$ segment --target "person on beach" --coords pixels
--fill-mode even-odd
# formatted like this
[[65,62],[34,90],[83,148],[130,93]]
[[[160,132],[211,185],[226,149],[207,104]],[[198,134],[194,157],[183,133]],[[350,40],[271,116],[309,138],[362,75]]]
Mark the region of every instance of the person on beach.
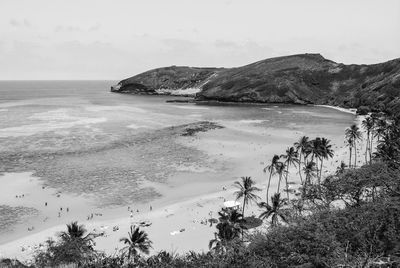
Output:
[[69,208],[67,207],[66,211],[69,212]]
[[150,211],[152,211],[152,206],[150,204]]
[[47,202],[45,202],[45,206],[47,206]]

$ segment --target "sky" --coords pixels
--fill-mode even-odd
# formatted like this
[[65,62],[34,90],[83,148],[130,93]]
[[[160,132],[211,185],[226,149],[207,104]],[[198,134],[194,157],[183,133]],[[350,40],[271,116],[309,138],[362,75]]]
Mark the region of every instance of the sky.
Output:
[[0,80],[112,79],[119,80],[154,68],[173,65],[224,67],[235,67],[271,57],[303,53],[320,53],[326,58],[343,63],[366,64],[377,63],[400,57],[400,0],[191,0],[0,0]]

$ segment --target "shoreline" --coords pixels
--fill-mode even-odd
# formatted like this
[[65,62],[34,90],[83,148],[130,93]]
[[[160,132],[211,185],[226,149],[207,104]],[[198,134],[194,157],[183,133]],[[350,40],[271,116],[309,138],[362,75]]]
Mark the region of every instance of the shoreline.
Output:
[[[106,236],[96,238],[96,249],[110,254],[123,245],[117,241],[128,234],[130,224],[145,221],[151,221],[152,225],[144,229],[148,234],[154,245],[152,253],[163,250],[181,253],[193,250],[199,252],[208,250],[208,243],[215,231],[215,226],[210,227],[206,220],[212,216],[216,217],[217,213],[223,204],[223,200],[234,200],[232,183],[239,177],[227,177],[222,181],[214,183],[209,179],[205,181],[194,181],[205,174],[200,174],[193,178],[188,178],[182,175],[175,185],[179,185],[185,179],[186,186],[180,187],[166,188],[169,194],[157,202],[151,202],[154,209],[149,211],[149,202],[144,203],[139,207],[140,211],[131,218],[128,211],[122,207],[123,212],[113,218],[109,214],[107,219],[97,217],[93,220],[77,222],[84,225],[89,230],[105,230]],[[234,123],[230,128],[232,137],[225,142],[220,142],[226,140],[226,133],[215,132],[211,137],[201,132],[195,137],[187,137],[181,142],[192,144],[196,148],[206,151],[207,154],[243,162],[236,152],[243,158],[243,152],[248,154],[246,165],[236,175],[250,175],[258,180],[257,185],[264,190],[260,193],[260,197],[265,197],[265,175],[261,175],[264,164],[265,154],[272,155],[284,149],[279,144],[273,147],[276,141],[284,136],[284,143],[295,141],[299,134],[296,129],[288,130],[286,134],[281,132],[276,133],[269,130],[262,134],[257,129],[257,139],[246,136],[239,140],[242,135],[243,128],[236,128]],[[63,222],[47,228],[0,245],[0,257],[8,257],[28,260],[32,255],[32,249],[37,245],[44,242],[48,237],[54,237],[57,231],[65,230],[65,225],[71,221],[61,218]],[[346,149],[337,142],[336,157],[325,164],[325,172],[334,172],[341,159],[346,160]],[[246,216],[252,213],[258,214],[258,206],[250,206]],[[229,185],[226,191],[218,191],[219,184]],[[289,178],[297,182],[297,175],[291,173],[293,177]],[[185,192],[184,196],[175,194],[180,191]],[[112,231],[114,226],[118,226],[118,231]],[[265,136],[270,138],[265,143]],[[272,183],[271,189],[277,186]],[[235,144],[228,141],[235,140]],[[263,158],[259,157],[262,151]],[[21,250],[24,245],[25,251]],[[165,202],[169,204],[164,206]]]
[[209,100],[197,100],[195,94],[173,94],[167,91],[163,92],[158,92],[155,94],[137,93],[118,91],[109,91],[112,93],[126,94],[133,95],[138,95],[161,96],[165,96],[181,98],[182,99],[172,99],[164,101],[167,103],[180,103],[205,104],[219,104],[224,105],[222,104],[230,105],[234,104],[239,105],[284,105],[307,106],[312,106],[329,108],[346,113],[357,115],[357,108],[345,108],[338,106],[320,104],[306,103],[301,103],[269,102],[245,101],[224,101],[211,99]]
[[357,112],[356,114],[357,109],[355,108],[344,108],[339,106],[323,105],[315,105],[317,104],[313,105],[313,106],[329,108],[346,113],[352,114],[357,116]]
[[[111,219],[77,222],[83,224],[88,231],[97,234],[104,232],[105,236],[100,236],[95,239],[96,244],[95,248],[108,254],[112,254],[117,248],[124,247],[118,240],[122,237],[127,235],[131,225],[139,225],[144,222],[152,224],[147,227],[140,227],[148,233],[155,246],[151,251],[152,253],[162,250],[168,250],[167,244],[171,243],[171,249],[181,252],[188,251],[188,243],[184,246],[178,247],[183,241],[176,242],[170,240],[179,240],[189,234],[196,234],[193,230],[203,229],[203,231],[198,232],[206,242],[211,238],[215,228],[209,226],[207,219],[211,213],[216,214],[223,206],[224,200],[233,199],[233,195],[234,188],[201,195],[193,197],[177,202],[166,205],[150,211],[135,213],[132,217],[128,216]],[[49,238],[55,238],[58,232],[65,230],[67,222],[66,222],[20,238],[5,243],[0,245],[0,258],[17,258],[21,260],[27,261],[31,259],[35,250]],[[187,213],[178,213],[181,212],[194,211],[197,216],[192,218],[190,222],[184,221],[187,217]],[[191,249],[199,252],[206,250],[208,243],[199,243],[199,247]],[[118,226],[118,231],[112,231],[114,226]],[[204,237],[204,231],[210,234]],[[192,240],[184,238],[190,244]],[[170,241],[164,241],[168,237]],[[157,228],[162,225],[163,229]]]

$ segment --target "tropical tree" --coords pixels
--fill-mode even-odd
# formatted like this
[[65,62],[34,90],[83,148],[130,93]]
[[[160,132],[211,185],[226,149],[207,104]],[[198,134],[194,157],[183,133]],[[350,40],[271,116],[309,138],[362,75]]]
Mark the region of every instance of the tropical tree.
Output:
[[315,162],[316,163],[317,175],[318,173],[318,160],[319,158],[320,160],[322,151],[321,150],[321,138],[319,137],[316,138],[310,141],[309,148],[309,154],[311,154],[311,162]]
[[306,158],[306,156],[309,152],[310,148],[310,144],[309,137],[305,136],[302,136],[298,141],[294,143],[294,147],[295,147],[298,153],[299,157],[299,164],[298,166],[299,170],[299,174],[301,181],[302,185],[303,184],[303,180],[302,178],[301,171],[302,155],[303,157],[303,161],[305,166]]
[[261,190],[253,185],[256,183],[249,177],[245,176],[247,177],[241,177],[241,182],[237,181],[233,184],[239,189],[234,193],[236,196],[236,200],[243,198],[242,216],[243,215],[244,215],[245,210],[245,206],[251,202],[256,202],[256,201],[259,197],[254,193]]
[[277,161],[276,168],[276,172],[279,176],[279,178],[277,192],[278,194],[280,191],[280,186],[282,178],[283,174],[284,176],[285,170],[285,163],[279,161],[278,163]]
[[280,158],[278,155],[274,155],[270,164],[265,169],[264,167],[264,171],[265,173],[268,169],[269,175],[269,177],[267,187],[267,191],[266,196],[267,204],[269,199],[269,194],[270,184],[272,176],[276,171],[277,167],[277,164]]
[[285,159],[284,164],[286,167],[285,178],[286,186],[287,198],[289,201],[289,190],[288,179],[289,169],[290,165],[294,165],[295,167],[298,163],[299,164],[298,154],[295,148],[293,147],[291,147],[286,150],[286,154],[281,155],[281,157]]
[[388,124],[386,119],[385,117],[381,117],[377,119],[375,125],[375,135],[379,141],[384,137],[386,133],[388,128]]
[[275,227],[279,224],[279,220],[282,220],[283,222],[287,222],[285,211],[283,208],[284,205],[286,205],[286,199],[281,199],[280,194],[281,193],[275,193],[271,198],[271,205],[268,204],[264,202],[259,203],[258,206],[264,210],[259,216],[259,218],[264,219],[272,218],[271,219],[271,227]]
[[324,159],[328,159],[333,157],[334,156],[334,152],[330,143],[330,140],[326,139],[327,138],[322,138],[320,144],[319,143],[320,148],[319,153],[320,158],[319,181],[319,185],[321,180],[322,175],[323,163]]
[[304,173],[306,177],[305,178],[304,188],[308,185],[312,184],[311,183],[311,179],[316,176],[318,170],[317,170],[316,166],[317,166],[315,162],[311,161],[309,161],[303,169]]
[[67,231],[64,231],[60,232],[59,236],[63,242],[69,242],[73,240],[79,240],[88,243],[92,241],[93,239],[93,235],[89,233],[90,234],[86,234],[87,232],[86,227],[85,229],[84,225],[79,225],[76,220],[75,222],[71,222],[70,224],[67,224]]
[[84,226],[85,225],[80,225],[75,221],[67,225],[67,231],[63,231],[58,234],[60,240],[58,244],[57,242],[57,247],[52,247],[55,249],[54,252],[55,259],[62,263],[68,263],[76,261],[86,257],[94,252],[93,245],[94,234],[88,233]]
[[366,130],[367,134],[366,148],[365,157],[365,161],[367,164],[368,160],[368,155],[371,164],[372,152],[372,139],[371,134],[373,130],[374,126],[374,122],[372,117],[371,116],[367,116],[362,122],[362,127]]
[[236,210],[224,208],[219,212],[218,211],[219,217],[219,221],[216,226],[217,230],[214,234],[214,239],[210,240],[209,244],[209,248],[215,251],[220,253],[225,252],[227,248],[231,245],[232,242],[238,242],[238,238],[240,237],[241,230],[243,233],[243,221],[244,223],[243,215]]
[[378,142],[376,150],[374,154],[375,157],[388,163],[393,167],[398,169],[400,166],[400,123],[398,122],[389,126],[385,134]]
[[345,140],[346,145],[349,149],[349,168],[351,168],[351,166],[352,160],[351,162],[352,157],[353,141],[352,139],[346,139],[346,142]]
[[357,141],[362,139],[362,134],[356,124],[354,124],[345,130],[345,134],[347,141],[348,139],[348,144],[354,147],[354,157],[355,155],[354,163],[354,167],[356,167],[357,159]]
[[149,240],[148,235],[145,231],[140,230],[139,227],[132,225],[131,224],[130,228],[130,232],[128,232],[128,237],[124,237],[120,239],[120,242],[123,242],[126,246],[121,249],[123,256],[127,256],[128,259],[135,257],[141,252],[145,254],[149,254],[152,242]]

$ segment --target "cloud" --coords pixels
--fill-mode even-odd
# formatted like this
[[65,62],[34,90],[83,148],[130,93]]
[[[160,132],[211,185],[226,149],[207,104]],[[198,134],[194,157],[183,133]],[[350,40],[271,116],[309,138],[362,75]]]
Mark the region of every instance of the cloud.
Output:
[[163,39],[162,41],[170,51],[175,51],[179,53],[180,51],[181,53],[184,52],[193,51],[199,44],[195,42],[189,40],[170,38],[166,38],[168,39]]
[[9,23],[10,23],[11,26],[16,27],[31,27],[31,24],[27,19],[19,20],[12,18],[14,19],[11,19]]
[[239,45],[234,42],[222,40],[219,40],[219,39],[215,41],[214,44],[217,48],[237,48],[238,46]]
[[100,29],[101,27],[101,25],[99,24],[95,24],[97,25],[94,25],[88,28],[88,31],[96,31]]
[[54,31],[57,32],[79,32],[83,30],[80,27],[76,26],[71,26],[71,25],[69,26],[59,25],[55,27]]
[[57,32],[71,33],[74,32],[93,32],[99,30],[101,26],[100,24],[96,24],[86,28],[73,25],[59,25],[54,28],[54,31]]
[[13,27],[17,27],[20,26],[19,22],[15,19],[11,19],[10,21],[10,25],[15,26]]

